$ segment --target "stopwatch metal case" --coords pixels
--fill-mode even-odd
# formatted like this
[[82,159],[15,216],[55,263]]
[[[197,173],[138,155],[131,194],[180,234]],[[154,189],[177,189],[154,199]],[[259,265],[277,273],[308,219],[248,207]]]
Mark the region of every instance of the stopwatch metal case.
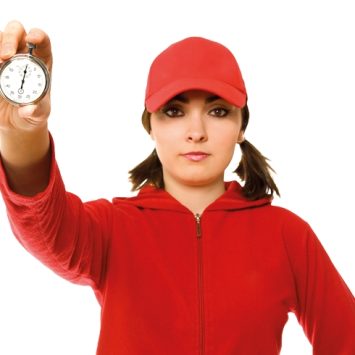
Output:
[[49,71],[46,65],[41,59],[37,57],[32,55],[32,51],[36,46],[32,44],[27,44],[29,48],[29,53],[17,54],[12,57],[8,60],[1,64],[0,65],[0,80],[6,68],[14,62],[20,59],[26,59],[38,65],[42,70],[44,74],[45,78],[45,86],[40,96],[33,100],[29,102],[24,103],[13,100],[7,95],[3,91],[2,85],[0,83],[0,93],[3,98],[12,104],[16,106],[22,106],[34,104],[41,100],[45,96],[49,89],[51,79]]

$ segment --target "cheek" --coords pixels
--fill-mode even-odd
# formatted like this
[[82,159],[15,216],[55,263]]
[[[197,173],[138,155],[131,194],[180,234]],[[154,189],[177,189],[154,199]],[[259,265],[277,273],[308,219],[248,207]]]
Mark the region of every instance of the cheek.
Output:
[[215,129],[211,129],[210,132],[210,140],[212,143],[212,141],[222,150],[228,151],[233,150],[238,141],[239,127],[238,127],[234,125],[228,125],[222,129],[219,127],[215,127]]
[[176,146],[177,142],[180,142],[182,138],[182,132],[181,128],[177,125],[167,124],[160,124],[152,125],[151,135],[154,140],[158,151],[158,146],[160,150],[170,149],[174,146]]
[[231,142],[227,144],[225,143],[223,144],[223,148],[221,148],[220,153],[220,160],[222,165],[226,166],[230,163],[233,158],[236,146],[237,145],[232,142]]
[[215,152],[218,156],[217,160],[221,166],[226,167],[230,162],[233,158],[237,143],[238,139],[238,131],[234,133],[236,128],[234,126],[229,128],[231,129],[222,131],[224,132],[219,131],[215,131],[213,135],[210,140],[213,144]]
[[156,117],[158,118],[152,116],[150,123],[151,127],[151,133],[155,138],[157,140],[161,140],[166,136],[170,134],[174,131],[172,126],[174,125],[170,124],[169,123],[169,122],[164,119],[160,117]]
[[160,132],[156,132],[154,142],[155,140],[155,145],[158,156],[163,164],[165,162],[178,150],[177,142],[179,141],[174,133],[175,132],[170,132],[158,131]]

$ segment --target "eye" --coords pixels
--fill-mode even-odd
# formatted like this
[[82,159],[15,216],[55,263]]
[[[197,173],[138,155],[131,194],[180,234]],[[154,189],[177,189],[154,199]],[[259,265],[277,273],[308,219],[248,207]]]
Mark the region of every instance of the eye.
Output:
[[176,106],[174,106],[170,105],[165,107],[161,110],[163,113],[169,117],[179,117],[183,116],[183,113],[181,109]]
[[218,107],[209,111],[209,114],[216,117],[224,117],[228,115],[230,111],[230,110],[227,109],[222,107]]

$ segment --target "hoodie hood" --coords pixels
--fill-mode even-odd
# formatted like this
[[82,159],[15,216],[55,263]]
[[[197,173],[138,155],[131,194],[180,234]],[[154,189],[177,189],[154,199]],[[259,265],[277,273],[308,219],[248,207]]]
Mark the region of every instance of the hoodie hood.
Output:
[[[164,189],[160,189],[150,185],[142,187],[137,196],[131,197],[117,197],[112,200],[114,204],[129,204],[144,209],[169,210],[192,213],[189,210]],[[242,194],[242,186],[236,181],[225,182],[226,191],[206,208],[205,211],[222,210],[238,210],[257,207],[271,204],[272,198],[264,198],[252,201],[245,198]]]

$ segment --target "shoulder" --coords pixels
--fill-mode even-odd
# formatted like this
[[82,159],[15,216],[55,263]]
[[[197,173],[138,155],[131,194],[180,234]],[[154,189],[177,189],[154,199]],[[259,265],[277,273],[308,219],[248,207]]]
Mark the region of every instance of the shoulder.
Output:
[[269,213],[278,217],[286,221],[297,223],[307,223],[303,218],[291,210],[284,207],[273,205],[269,205]]
[[297,234],[307,232],[311,230],[309,223],[297,214],[289,209],[279,206],[269,205],[264,208],[265,217],[269,219],[273,223],[279,226],[282,230],[284,234],[288,235],[296,233]]
[[279,228],[280,236],[288,252],[292,254],[295,253],[298,255],[304,254],[309,249],[310,245],[317,246],[320,244],[319,241],[310,224],[305,220],[297,214],[283,207],[270,205],[269,209],[270,219],[274,218],[275,224],[277,220]]

